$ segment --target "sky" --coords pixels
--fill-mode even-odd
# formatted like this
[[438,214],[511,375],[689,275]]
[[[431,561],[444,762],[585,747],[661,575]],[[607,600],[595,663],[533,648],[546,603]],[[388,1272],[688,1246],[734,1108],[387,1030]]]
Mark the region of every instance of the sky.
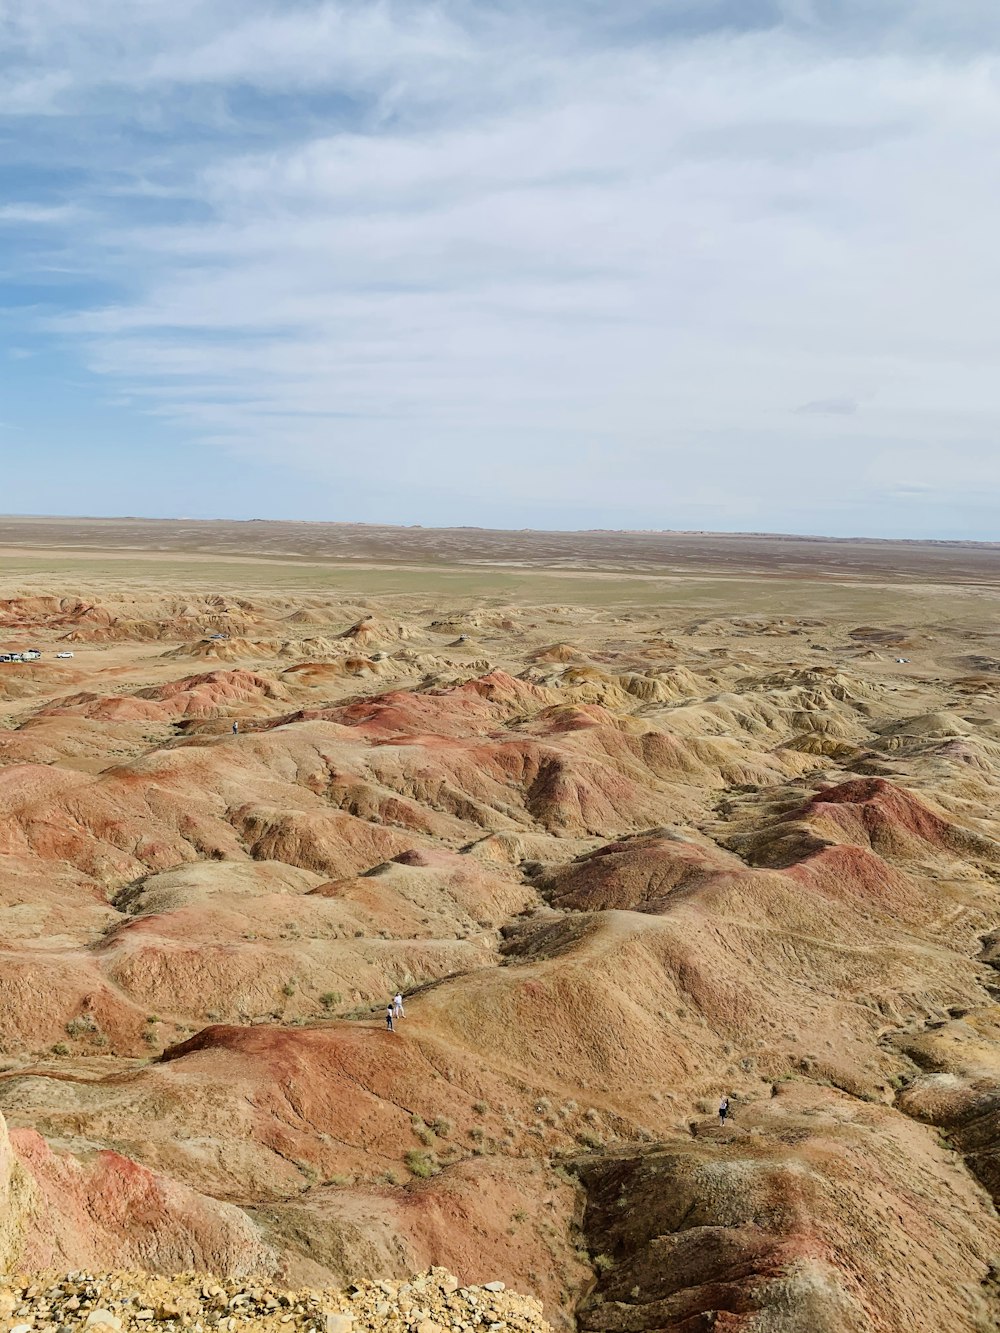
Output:
[[750,530],[996,540],[1000,483],[1000,5],[992,0],[337,0],[0,0],[0,512],[333,520],[509,527]]

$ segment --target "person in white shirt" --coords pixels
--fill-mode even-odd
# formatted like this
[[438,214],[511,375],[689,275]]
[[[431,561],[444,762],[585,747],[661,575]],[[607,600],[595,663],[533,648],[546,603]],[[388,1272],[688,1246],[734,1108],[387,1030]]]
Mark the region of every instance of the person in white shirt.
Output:
[[405,1016],[404,1011],[403,998],[401,993],[397,992],[394,997],[392,1004],[394,1017],[399,1018]]

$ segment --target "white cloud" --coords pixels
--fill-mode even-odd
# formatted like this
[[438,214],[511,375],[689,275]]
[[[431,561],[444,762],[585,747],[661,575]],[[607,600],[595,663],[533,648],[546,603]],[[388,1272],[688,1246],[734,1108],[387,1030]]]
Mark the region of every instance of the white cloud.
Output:
[[168,83],[223,83],[242,80],[264,88],[337,87],[341,90],[367,88],[387,78],[417,76],[439,62],[454,63],[471,55],[466,38],[433,6],[392,10],[385,4],[374,3],[355,7],[330,4],[247,15],[191,46],[181,43],[154,56],[143,73],[144,79]]
[[814,400],[799,405],[795,410],[798,415],[850,416],[857,413],[859,405],[856,399],[846,396]]
[[37,75],[12,79],[0,83],[0,115],[13,117],[45,114],[53,110],[59,95],[71,86],[71,77],[64,71],[50,71]]
[[82,210],[72,205],[50,205],[27,202],[0,205],[0,223],[27,224],[62,224],[78,220],[83,214]]
[[[588,9],[495,10],[460,4],[230,4],[223,0],[152,1],[121,29],[107,0],[85,10],[52,0],[30,5],[0,5],[38,87],[38,134],[60,108],[105,126],[107,149],[89,137],[82,197],[55,204],[14,204],[0,220],[66,224],[62,244],[121,287],[118,299],[67,306],[47,326],[83,349],[94,369],[185,433],[347,483],[375,465],[399,486],[401,512],[436,489],[452,518],[474,520],[482,491],[514,512],[529,488],[573,513],[610,505],[623,524],[705,509],[726,525],[808,504],[836,524],[906,478],[907,459],[918,459],[921,487],[947,470],[953,503],[984,484],[981,450],[1000,420],[995,309],[1000,188],[986,168],[1000,124],[1000,65],[988,39],[979,52],[941,40],[936,6],[897,6],[880,29],[862,6],[844,5],[844,29],[828,30],[807,0],[782,5],[785,23],[688,32],[663,20],[671,6],[631,6],[629,31],[588,28]],[[131,104],[141,102],[147,152],[132,139]],[[956,13],[963,25],[981,11],[970,3]]]

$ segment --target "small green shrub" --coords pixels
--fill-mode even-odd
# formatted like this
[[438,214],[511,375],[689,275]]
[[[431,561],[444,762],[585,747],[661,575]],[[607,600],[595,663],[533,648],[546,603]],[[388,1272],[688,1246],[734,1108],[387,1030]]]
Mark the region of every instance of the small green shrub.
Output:
[[98,1031],[98,1025],[92,1014],[85,1013],[68,1021],[65,1025],[65,1031],[69,1036],[74,1037]]
[[69,1054],[69,1048],[64,1042],[58,1042],[51,1048],[53,1054],[59,1056],[64,1056]]
[[324,1009],[329,1011],[342,1002],[342,993],[335,991],[328,991],[320,996],[320,1003]]
[[435,1163],[430,1154],[414,1149],[407,1151],[404,1158],[405,1164],[411,1173],[418,1178],[428,1178],[435,1174]]
[[426,1147],[433,1147],[436,1143],[436,1137],[433,1130],[424,1122],[420,1116],[414,1115],[411,1119],[411,1124],[413,1131],[416,1136]]
[[283,995],[288,998],[292,997],[295,993],[296,988],[294,982],[290,979],[284,983],[281,989]]

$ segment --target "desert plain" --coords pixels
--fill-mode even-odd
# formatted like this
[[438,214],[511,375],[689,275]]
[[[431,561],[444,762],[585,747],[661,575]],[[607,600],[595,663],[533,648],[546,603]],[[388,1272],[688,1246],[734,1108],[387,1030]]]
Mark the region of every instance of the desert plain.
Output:
[[[552,1327],[592,1332],[983,1333],[1000,1317],[1000,547],[646,533],[499,533],[309,524],[0,519],[0,654],[39,649],[39,660],[0,664],[0,1270],[211,1272],[225,1280],[317,1288],[380,1280],[396,1285],[436,1265],[466,1285],[498,1282],[541,1301]],[[385,1003],[399,990],[406,1014],[386,1030]]]

